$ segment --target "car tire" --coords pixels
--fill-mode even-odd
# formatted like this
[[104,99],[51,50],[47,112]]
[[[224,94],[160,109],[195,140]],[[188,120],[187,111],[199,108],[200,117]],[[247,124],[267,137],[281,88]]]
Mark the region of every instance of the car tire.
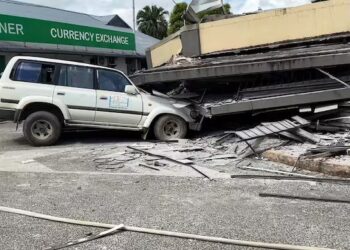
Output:
[[36,146],[49,146],[55,144],[61,136],[62,129],[62,125],[58,118],[53,114],[49,112],[43,111],[38,111],[40,112],[35,112],[31,114],[25,119],[23,127],[23,132],[24,136],[31,145]]
[[181,117],[173,115],[163,115],[155,122],[154,127],[154,134],[156,138],[160,140],[164,140],[181,139],[186,137],[188,129],[187,123]]

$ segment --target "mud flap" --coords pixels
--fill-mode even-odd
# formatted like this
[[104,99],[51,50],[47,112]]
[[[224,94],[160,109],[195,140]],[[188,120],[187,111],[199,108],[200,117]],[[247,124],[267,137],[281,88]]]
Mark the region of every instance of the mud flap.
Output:
[[144,140],[148,140],[147,139],[149,132],[149,128],[143,130],[141,138]]

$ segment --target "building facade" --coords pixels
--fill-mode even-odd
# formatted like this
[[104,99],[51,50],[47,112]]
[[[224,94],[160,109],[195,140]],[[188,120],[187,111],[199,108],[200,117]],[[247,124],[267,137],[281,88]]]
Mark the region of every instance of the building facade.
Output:
[[0,73],[3,70],[9,60],[15,55],[36,56],[75,61],[100,65],[119,69],[127,74],[131,74],[135,71],[146,67],[145,52],[147,48],[157,43],[158,40],[139,32],[134,32],[128,25],[128,24],[117,15],[103,16],[95,16],[43,6],[7,0],[0,0]]

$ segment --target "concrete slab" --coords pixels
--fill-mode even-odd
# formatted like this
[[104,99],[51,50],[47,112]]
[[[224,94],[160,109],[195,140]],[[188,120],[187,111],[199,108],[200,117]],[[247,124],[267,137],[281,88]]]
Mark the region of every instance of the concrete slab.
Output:
[[269,160],[276,162],[285,164],[302,169],[313,171],[329,175],[337,176],[342,177],[350,177],[350,156],[344,156],[337,158],[323,158],[309,159],[299,158],[299,155],[292,151],[288,151],[287,149],[280,150],[276,150],[272,149],[263,153],[263,157]]

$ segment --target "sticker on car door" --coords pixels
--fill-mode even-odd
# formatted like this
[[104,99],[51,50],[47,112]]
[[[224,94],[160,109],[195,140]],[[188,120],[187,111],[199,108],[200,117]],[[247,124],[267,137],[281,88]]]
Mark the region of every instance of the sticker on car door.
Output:
[[110,96],[109,99],[109,107],[113,109],[128,109],[129,107],[129,99],[128,97],[120,96]]

